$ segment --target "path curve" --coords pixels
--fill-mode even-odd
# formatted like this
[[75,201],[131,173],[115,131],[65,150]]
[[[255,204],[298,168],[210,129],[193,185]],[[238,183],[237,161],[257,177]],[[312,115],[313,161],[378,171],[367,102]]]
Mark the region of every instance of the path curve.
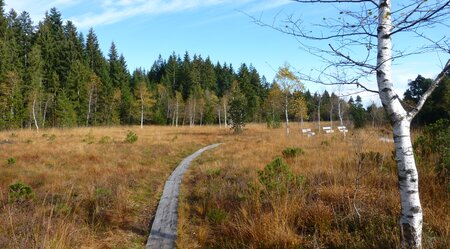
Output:
[[164,188],[156,213],[154,221],[146,245],[146,249],[172,249],[174,248],[177,235],[178,207],[179,188],[180,188],[182,177],[190,165],[193,160],[207,150],[212,149],[220,145],[221,144],[214,144],[203,148],[194,153],[183,160],[172,173],[166,182]]

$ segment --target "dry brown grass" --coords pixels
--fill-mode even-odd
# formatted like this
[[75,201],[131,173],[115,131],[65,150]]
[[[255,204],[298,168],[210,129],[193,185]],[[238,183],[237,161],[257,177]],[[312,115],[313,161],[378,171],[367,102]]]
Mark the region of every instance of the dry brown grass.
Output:
[[[176,128],[164,127],[119,127],[117,128],[85,128],[60,130],[52,129],[35,132],[25,130],[4,132],[0,134],[0,248],[143,248],[148,234],[148,226],[154,214],[165,180],[182,158],[205,145],[221,141],[229,131],[215,127]],[[34,190],[34,198],[9,198],[9,186],[20,181]],[[132,144],[123,142],[129,129],[137,133],[138,141]]]
[[[269,130],[263,125],[249,125],[241,136],[232,135],[230,131],[216,127],[146,127],[142,130],[137,127],[97,128],[58,130],[0,132],[0,248],[142,248],[148,235],[148,226],[154,214],[165,179],[182,158],[207,144],[223,142],[223,146],[204,154],[195,163],[184,180],[180,213],[178,248],[394,248],[399,246],[397,219],[399,211],[396,170],[392,156],[393,144],[379,142],[382,131],[374,130],[355,131],[344,140],[339,134],[317,136],[310,139],[295,132],[287,138],[283,129]],[[420,166],[421,192],[425,218],[424,243],[426,248],[449,248],[450,240],[449,194],[432,167]],[[301,147],[306,154],[286,160],[292,172],[305,178],[304,183],[290,189],[287,194],[267,190],[258,180],[258,173],[287,147]],[[34,194],[33,198],[9,198],[9,186],[19,181],[32,187]],[[357,171],[359,154],[368,152],[379,153],[381,162],[371,159],[360,160],[361,170]],[[137,132],[138,140],[134,145],[123,142],[129,129]],[[360,183],[355,197],[355,181],[358,177]]]
[[[180,212],[178,248],[399,248],[398,231],[399,201],[395,163],[392,158],[393,144],[379,141],[379,137],[387,132],[371,129],[351,132],[344,141],[342,134],[322,135],[309,138],[295,132],[287,138],[283,129],[270,130],[261,125],[250,125],[241,136],[233,136],[218,149],[206,154],[196,162],[184,179]],[[425,219],[424,230],[424,248],[450,248],[450,203],[446,185],[438,176],[430,165],[420,165],[421,193]],[[295,175],[303,175],[306,181],[286,193],[270,191],[262,185],[258,179],[258,171],[262,169],[276,157],[281,155],[285,147],[301,147],[306,154],[285,160]],[[358,187],[355,197],[356,179],[358,179]]]

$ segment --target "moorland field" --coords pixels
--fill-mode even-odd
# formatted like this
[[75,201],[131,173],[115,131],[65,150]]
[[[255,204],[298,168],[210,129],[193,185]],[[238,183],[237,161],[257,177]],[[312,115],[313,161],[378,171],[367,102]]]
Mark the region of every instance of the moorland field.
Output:
[[[380,137],[391,136],[386,129],[369,128],[350,131],[345,138],[339,132],[308,137],[301,134],[298,125],[293,125],[291,135],[286,137],[284,129],[268,129],[265,125],[249,124],[241,135],[234,135],[230,130],[213,126],[181,127],[145,126],[143,130],[137,127],[88,128],[3,131],[0,135],[0,248],[143,248],[166,178],[184,157],[209,144],[220,142],[221,146],[204,154],[195,161],[184,177],[180,203],[177,248],[396,248],[400,247],[398,221],[400,207],[395,164],[392,143],[380,141]],[[424,214],[424,248],[450,248],[450,208],[448,182],[434,168],[431,161],[422,160],[419,166],[421,195]]]

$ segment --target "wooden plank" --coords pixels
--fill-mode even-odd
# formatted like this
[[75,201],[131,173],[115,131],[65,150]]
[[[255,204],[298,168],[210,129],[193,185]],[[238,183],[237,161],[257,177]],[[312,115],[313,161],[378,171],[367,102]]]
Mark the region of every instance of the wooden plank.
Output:
[[179,190],[181,183],[182,177],[194,159],[201,155],[204,151],[215,148],[221,144],[213,144],[199,150],[182,161],[172,173],[166,182],[164,188],[156,213],[155,217],[146,246],[146,249],[172,249],[174,248],[177,235],[178,209],[178,204]]

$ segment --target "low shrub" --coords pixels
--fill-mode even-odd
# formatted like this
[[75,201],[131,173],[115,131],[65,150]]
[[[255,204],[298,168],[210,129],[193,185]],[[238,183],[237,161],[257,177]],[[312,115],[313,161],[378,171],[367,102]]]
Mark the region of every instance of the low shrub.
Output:
[[17,182],[9,186],[9,199],[10,201],[19,200],[25,200],[30,199],[34,197],[34,193],[31,187],[27,185],[20,182]]
[[6,160],[8,165],[14,165],[16,162],[16,158],[14,157],[9,157],[11,158],[7,158],[7,160]]
[[282,153],[285,158],[289,158],[296,157],[302,155],[304,155],[304,150],[298,147],[286,147],[288,148],[284,149]]
[[138,137],[136,133],[132,131],[128,131],[127,135],[126,136],[125,142],[128,143],[135,143],[138,139]]
[[294,174],[290,171],[289,167],[284,161],[281,157],[277,157],[277,158],[267,165],[265,166],[264,170],[258,171],[258,177],[260,182],[265,188],[269,192],[275,192],[279,194],[283,194],[288,193],[291,188],[297,187],[303,184],[304,180],[304,176],[298,176]]

